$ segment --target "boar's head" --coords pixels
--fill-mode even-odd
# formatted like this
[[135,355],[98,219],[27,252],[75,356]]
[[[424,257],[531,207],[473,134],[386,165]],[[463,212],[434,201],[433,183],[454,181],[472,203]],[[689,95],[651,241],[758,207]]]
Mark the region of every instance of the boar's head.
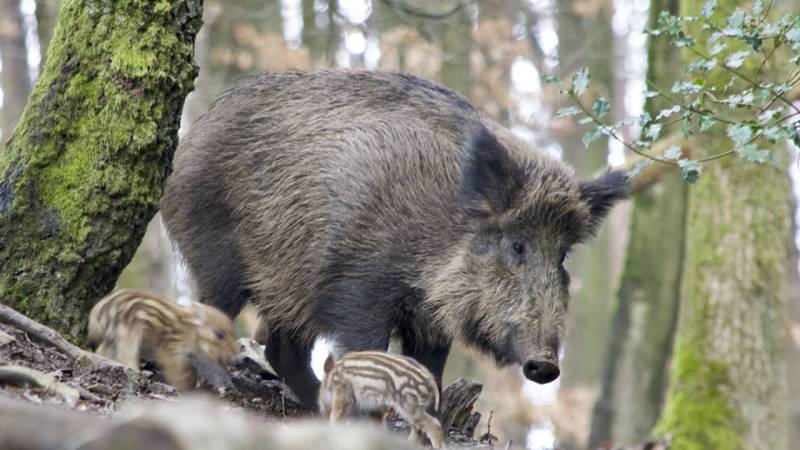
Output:
[[471,136],[463,166],[463,190],[461,198],[468,217],[474,226],[454,247],[446,262],[437,270],[430,294],[431,303],[436,306],[437,322],[453,336],[458,336],[467,344],[493,356],[499,364],[521,364],[525,377],[538,383],[549,383],[560,375],[558,356],[569,298],[569,277],[563,262],[573,246],[592,237],[612,206],[627,195],[629,186],[622,172],[608,172],[596,179],[578,182],[570,169],[561,162],[534,155],[513,154],[489,131],[483,130]]

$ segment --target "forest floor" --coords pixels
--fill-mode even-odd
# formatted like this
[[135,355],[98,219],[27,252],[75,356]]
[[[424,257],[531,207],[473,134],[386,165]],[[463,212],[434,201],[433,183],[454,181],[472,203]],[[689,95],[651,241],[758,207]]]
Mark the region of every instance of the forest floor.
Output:
[[[0,321],[0,397],[47,408],[79,414],[112,419],[129,403],[155,402],[178,403],[184,395],[163,381],[155,368],[145,367],[137,373],[120,365],[81,361],[43,340],[37,338],[11,324]],[[207,397],[215,397],[226,411],[238,411],[261,423],[292,423],[288,420],[311,416],[310,412],[295,401],[290,391],[284,391],[282,382],[253,369],[251,364],[242,364],[230,371],[232,386],[222,389],[200,385]],[[473,411],[473,404],[480,392],[481,386],[460,380],[443,393],[443,399],[450,399],[450,412],[443,410],[441,418],[445,428],[449,448],[492,448],[496,438],[489,433],[475,440],[473,434],[481,415]],[[389,416],[387,427],[403,438],[408,434],[409,426],[398,417]],[[0,408],[0,417],[9,417],[9,411]]]

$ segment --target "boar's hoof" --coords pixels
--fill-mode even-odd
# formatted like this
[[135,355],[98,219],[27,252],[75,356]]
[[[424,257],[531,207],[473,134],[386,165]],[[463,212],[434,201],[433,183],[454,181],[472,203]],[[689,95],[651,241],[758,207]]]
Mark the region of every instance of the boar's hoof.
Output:
[[524,365],[523,371],[526,378],[540,384],[545,384],[553,381],[559,377],[560,373],[559,367],[555,364],[545,361],[527,360]]

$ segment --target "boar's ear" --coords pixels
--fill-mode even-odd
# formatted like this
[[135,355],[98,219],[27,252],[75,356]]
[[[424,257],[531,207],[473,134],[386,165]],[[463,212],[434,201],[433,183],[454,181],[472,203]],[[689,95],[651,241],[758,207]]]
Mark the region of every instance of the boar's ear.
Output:
[[597,228],[613,206],[621,199],[627,198],[630,190],[630,184],[623,171],[607,171],[598,178],[581,182],[580,187],[581,196],[587,203],[589,207],[591,218],[591,222],[590,227],[592,231]]
[[507,210],[511,205],[518,194],[524,183],[524,173],[505,148],[490,131],[482,127],[470,134],[467,143],[467,152],[463,170],[464,194],[467,210],[480,215],[498,214]]
[[326,375],[330,373],[333,368],[334,364],[333,354],[329,354],[326,359],[324,363],[324,372]]

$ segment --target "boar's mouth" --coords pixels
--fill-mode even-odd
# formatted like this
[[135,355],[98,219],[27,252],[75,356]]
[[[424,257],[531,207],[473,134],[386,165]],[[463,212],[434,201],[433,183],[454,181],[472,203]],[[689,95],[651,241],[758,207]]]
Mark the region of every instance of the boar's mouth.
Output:
[[504,334],[498,335],[487,332],[485,326],[485,319],[472,316],[462,325],[462,337],[465,343],[491,355],[494,359],[497,365],[502,366],[513,364],[522,364],[522,359],[516,349],[515,338],[517,333],[515,324],[506,324]]

